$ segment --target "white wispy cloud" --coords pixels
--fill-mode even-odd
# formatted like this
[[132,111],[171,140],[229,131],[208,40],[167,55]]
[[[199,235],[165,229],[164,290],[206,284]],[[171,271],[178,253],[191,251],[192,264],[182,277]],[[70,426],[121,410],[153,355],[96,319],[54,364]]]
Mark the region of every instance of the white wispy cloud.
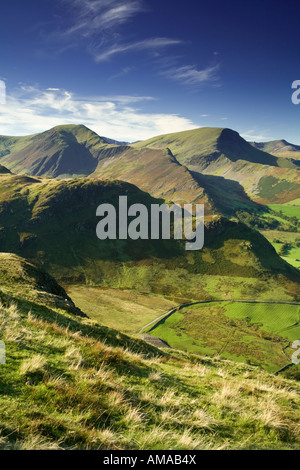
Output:
[[163,75],[169,78],[180,82],[186,85],[193,86],[198,86],[208,82],[212,83],[217,81],[218,77],[217,73],[221,65],[217,64],[198,71],[197,66],[191,65],[187,65],[179,67],[173,67],[168,69],[163,72]]
[[112,46],[106,50],[98,54],[95,54],[95,58],[96,62],[99,62],[107,60],[113,56],[121,53],[135,51],[149,50],[153,50],[157,51],[157,49],[163,48],[181,43],[182,41],[174,39],[166,38],[152,38],[140,41],[126,44],[117,44]]
[[134,0],[130,1],[120,0],[61,0],[63,4],[69,5],[71,13],[70,18],[71,25],[60,32],[66,37],[73,36],[79,33],[86,37],[97,35],[107,29],[115,28],[131,19],[138,13],[144,10],[144,3],[140,0]]
[[[121,55],[144,52],[155,58],[154,65],[154,73],[182,84],[191,88],[198,88],[206,84],[218,85],[218,75],[219,65],[213,65],[202,69],[195,65],[182,65],[180,62],[182,58],[168,53],[169,48],[185,44],[183,39],[157,36],[157,37],[140,38],[140,31],[136,32],[134,26],[129,38],[120,26],[132,20],[139,14],[149,11],[146,0],[55,0],[62,6],[64,11],[60,17],[55,17],[55,26],[52,22],[52,30],[43,33],[44,42],[43,47],[38,53],[43,56],[57,56],[77,47],[85,47],[87,52],[93,57],[96,63],[101,63],[112,60],[116,57]],[[136,61],[135,66],[129,65],[111,77],[113,79],[129,73],[138,66]]]
[[57,21],[53,30],[43,34],[46,50],[40,51],[41,54],[59,55],[84,44],[88,53],[92,55],[96,62],[102,62],[112,58],[116,55],[142,51],[153,52],[157,52],[162,49],[182,43],[180,39],[163,37],[153,37],[141,39],[135,39],[133,34],[130,39],[124,36],[120,27],[131,20],[140,13],[148,11],[144,0],[58,0],[59,3],[69,11],[68,18],[66,21],[66,15],[62,15],[61,22]]
[[132,141],[146,139],[161,134],[192,129],[198,127],[190,120],[179,115],[159,113],[148,113],[142,109],[135,107],[155,98],[139,96],[103,96],[83,97],[77,96],[69,91],[55,88],[44,90],[31,86],[21,86],[18,90],[7,96],[6,105],[0,106],[0,135],[25,135],[40,132],[60,124],[83,124],[95,131],[100,135],[123,141]]

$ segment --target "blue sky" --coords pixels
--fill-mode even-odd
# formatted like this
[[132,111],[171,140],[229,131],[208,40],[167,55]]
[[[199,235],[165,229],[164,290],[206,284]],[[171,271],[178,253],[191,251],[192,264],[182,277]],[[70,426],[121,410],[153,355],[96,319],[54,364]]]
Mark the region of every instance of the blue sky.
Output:
[[300,79],[300,47],[299,28],[300,6],[298,0],[273,1],[199,0],[57,0],[2,0],[1,5],[0,28],[0,79],[6,82],[7,102],[0,105],[0,134],[23,135],[42,131],[59,124],[70,123],[83,123],[101,135],[120,140],[133,141],[169,132],[174,132],[203,126],[228,127],[236,130],[249,140],[270,140],[282,138],[300,144],[300,106],[291,104],[292,82]]

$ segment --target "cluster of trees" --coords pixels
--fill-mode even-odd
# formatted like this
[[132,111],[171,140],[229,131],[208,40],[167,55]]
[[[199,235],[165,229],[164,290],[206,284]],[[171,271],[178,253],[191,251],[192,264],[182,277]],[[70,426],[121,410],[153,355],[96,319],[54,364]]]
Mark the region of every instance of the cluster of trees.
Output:
[[284,243],[283,243],[278,253],[280,256],[284,256],[288,255],[289,251],[293,246],[291,243],[286,242]]
[[267,219],[265,219],[257,213],[245,211],[239,210],[241,211],[237,211],[236,215],[240,221],[253,228],[257,230],[270,230],[275,229],[280,230],[280,222],[277,220],[271,217]]

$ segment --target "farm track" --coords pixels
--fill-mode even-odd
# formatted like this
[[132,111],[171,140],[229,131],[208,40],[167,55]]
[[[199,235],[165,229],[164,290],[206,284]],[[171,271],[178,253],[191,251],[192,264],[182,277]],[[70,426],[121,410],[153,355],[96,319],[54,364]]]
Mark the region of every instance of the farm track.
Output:
[[[185,303],[177,306],[166,312],[150,322],[144,326],[138,331],[138,335],[142,334],[143,332],[148,333],[158,326],[159,323],[167,318],[177,311],[179,311],[183,308],[195,305],[219,302],[245,303],[262,304],[271,304],[296,305],[300,306],[300,302],[278,301],[269,301],[247,300],[237,300],[213,299],[215,300],[195,301],[197,302]],[[146,329],[151,326],[147,331]]]
[[[161,315],[146,325],[139,330],[138,335],[147,342],[151,342],[151,344],[163,342],[160,338],[153,337],[153,340],[148,339],[152,336],[147,334],[157,327],[161,322],[169,317],[174,313],[181,310],[183,308],[195,305],[218,302],[227,302],[261,304],[270,304],[295,305],[299,305],[300,307],[300,302],[276,301],[269,301],[247,300],[229,300],[219,299],[217,300],[212,300],[200,301],[182,304],[178,306],[173,308],[165,313]],[[274,375],[278,375],[279,373],[284,371],[288,369],[294,365],[293,363],[290,363],[285,366],[279,370],[274,373]],[[287,344],[282,350],[285,356],[287,357],[285,350],[288,346]],[[163,345],[160,347],[171,347]]]

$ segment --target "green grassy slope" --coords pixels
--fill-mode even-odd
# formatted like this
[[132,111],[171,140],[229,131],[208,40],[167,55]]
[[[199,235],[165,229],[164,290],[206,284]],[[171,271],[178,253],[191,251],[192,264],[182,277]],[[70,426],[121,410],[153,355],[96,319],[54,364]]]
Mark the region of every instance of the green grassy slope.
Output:
[[102,324],[119,330],[126,333],[137,333],[146,324],[154,320],[176,305],[175,302],[168,300],[161,295],[145,294],[141,294],[137,291],[126,289],[117,289],[98,287],[90,287],[82,285],[68,285],[66,288],[68,293],[78,307],[83,311],[91,318]]
[[300,203],[299,205],[293,204],[294,205],[288,204],[283,205],[277,204],[271,204],[273,205],[268,205],[269,208],[276,212],[281,213],[284,215],[286,215],[288,217],[296,217],[299,221],[300,217]]
[[265,231],[262,231],[262,233],[272,244],[280,256],[290,264],[296,268],[300,269],[300,237],[299,232],[280,231],[274,230],[269,230]]
[[[6,344],[6,364],[0,364],[0,449],[114,449],[166,449],[182,450],[209,449],[297,449],[299,445],[299,386],[297,382],[281,377],[275,377],[248,365],[173,351],[163,352],[143,342],[102,326],[88,319],[72,315],[62,306],[52,301],[51,294],[40,299],[39,280],[39,271],[31,265],[29,277],[13,284],[8,282],[1,294],[0,313],[0,337]],[[28,262],[12,256],[9,263],[10,275],[14,277]],[[11,255],[3,255],[0,264],[0,279],[5,278],[7,266],[3,264]]]
[[[38,262],[57,278],[65,283],[94,285],[107,287],[135,289],[144,292],[161,294],[172,299],[203,299],[211,297],[210,287],[203,284],[203,275],[234,278],[244,278],[245,282],[257,284],[257,295],[267,298],[273,295],[283,298],[295,297],[300,274],[277,256],[275,251],[263,236],[242,224],[224,219],[217,219],[207,224],[205,238],[205,247],[202,251],[186,252],[183,242],[171,240],[130,240],[102,241],[98,240],[95,233],[97,222],[96,209],[100,203],[109,202],[117,205],[119,196],[127,193],[129,205],[135,202],[147,204],[160,202],[128,183],[83,179],[61,181],[53,180],[42,180],[12,175],[1,175],[0,196],[0,245],[2,251],[16,253]],[[232,295],[236,296],[235,288],[231,287]],[[236,280],[237,290],[240,282]]]
[[192,172],[221,177],[238,182],[252,199],[260,203],[285,202],[299,197],[300,192],[299,175],[299,163],[285,158],[279,158],[255,148],[240,137],[238,133],[229,129],[215,128],[202,128],[194,130],[160,136],[134,144],[135,148],[169,148],[180,163],[185,164]]

